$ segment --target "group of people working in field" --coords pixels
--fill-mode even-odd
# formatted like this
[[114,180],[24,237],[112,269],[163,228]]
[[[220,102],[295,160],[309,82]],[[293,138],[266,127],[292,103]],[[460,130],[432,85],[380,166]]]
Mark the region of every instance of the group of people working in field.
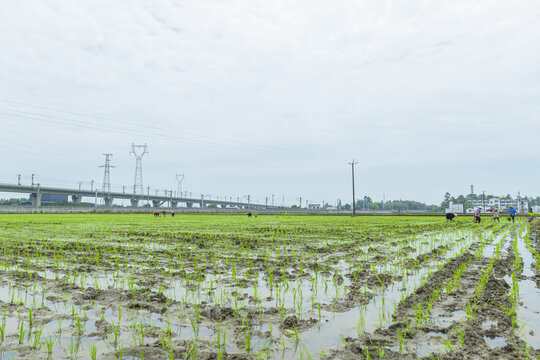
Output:
[[[472,220],[476,223],[480,223],[481,221],[481,215],[483,207],[479,206],[475,209],[474,214],[474,220]],[[508,209],[508,213],[512,222],[515,222],[515,217],[517,213],[517,211],[514,207],[510,205]],[[500,212],[498,208],[494,208],[491,213],[493,220],[494,221],[499,222],[500,220]],[[453,222],[455,217],[457,217],[457,214],[453,213],[447,213],[446,216],[446,221],[449,222]]]
[[[158,211],[154,211],[154,217],[160,217],[160,213],[161,215],[162,213],[163,217],[166,217],[167,212],[164,209],[161,213]],[[175,212],[173,211],[171,211],[170,214],[173,218],[175,216]]]

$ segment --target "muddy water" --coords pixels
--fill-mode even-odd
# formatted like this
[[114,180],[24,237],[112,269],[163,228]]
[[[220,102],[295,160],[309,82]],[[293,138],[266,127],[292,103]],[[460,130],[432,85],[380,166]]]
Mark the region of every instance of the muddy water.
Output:
[[[319,359],[321,353],[333,348],[347,337],[355,337],[364,332],[372,332],[377,329],[386,327],[393,322],[392,317],[398,302],[416,290],[431,273],[437,270],[437,265],[441,265],[440,259],[428,263],[425,267],[400,281],[395,282],[381,293],[376,295],[367,304],[343,313],[334,313],[319,327],[307,331],[300,334],[300,348],[307,350],[313,359]],[[479,239],[474,233],[468,232],[466,240],[446,253],[443,262],[455,257]],[[417,351],[427,356],[439,349],[427,343],[418,345]],[[285,358],[296,358],[298,354],[298,347],[284,351]],[[447,242],[457,241],[456,237],[446,237]],[[458,237],[465,236],[461,232]],[[491,236],[487,233],[486,237]]]
[[523,263],[523,270],[521,274],[524,279],[518,280],[519,288],[519,297],[520,303],[517,308],[517,314],[519,322],[522,327],[521,332],[523,337],[529,345],[535,349],[540,349],[540,290],[532,279],[536,275],[533,269],[534,263],[534,257],[527,246],[521,232],[517,242],[517,247]]
[[[69,232],[59,236],[58,242],[71,245],[65,248],[66,258],[59,262],[65,267],[80,260],[85,264],[72,274],[69,269],[57,269],[44,258],[36,262],[37,274],[47,280],[32,280],[30,285],[37,284],[37,290],[24,291],[24,277],[34,270],[10,265],[8,270],[17,270],[25,273],[17,278],[18,288],[10,293],[6,282],[0,292],[0,299],[10,308],[5,322],[9,334],[2,346],[5,355],[26,358],[39,352],[29,350],[30,338],[18,347],[16,332],[21,323],[28,327],[27,309],[35,304],[44,306],[36,317],[43,329],[42,342],[53,338],[57,340],[51,358],[65,358],[72,350],[77,353],[73,358],[88,359],[91,344],[98,347],[98,358],[111,358],[116,351],[113,345],[111,327],[119,327],[118,342],[125,347],[124,359],[138,359],[141,345],[163,352],[159,347],[159,337],[170,322],[173,341],[179,342],[197,337],[199,348],[209,356],[214,350],[219,326],[227,328],[227,353],[238,353],[238,359],[255,358],[257,352],[270,344],[270,358],[307,358],[308,351],[313,359],[320,357],[319,351],[333,349],[341,343],[341,335],[357,337],[357,325],[361,325],[360,332],[369,332],[391,325],[394,308],[399,301],[416,289],[448,259],[459,254],[462,248],[477,240],[468,236],[470,231],[449,227],[441,232],[409,237],[407,241],[401,242],[402,237],[388,240],[398,248],[387,249],[385,241],[364,238],[367,244],[358,255],[355,246],[343,246],[341,239],[321,253],[326,271],[317,275],[312,269],[319,260],[318,255],[307,260],[293,256],[293,264],[287,261],[288,280],[270,286],[263,266],[239,266],[239,275],[235,280],[227,270],[216,275],[213,264],[224,265],[231,262],[213,262],[205,257],[213,252],[197,237],[190,238],[191,243],[183,247],[206,266],[202,280],[185,281],[183,274],[171,276],[179,267],[171,267],[171,274],[161,275],[159,269],[168,272],[163,256],[169,251],[169,242],[152,243],[159,234],[147,238],[138,234],[136,240],[106,234],[114,229],[103,229],[105,242],[114,248],[118,242],[127,261],[129,266],[114,266],[112,254],[94,268],[81,251],[71,251],[78,240],[88,241],[77,234],[71,238]],[[220,323],[207,312],[193,329],[187,320],[194,317],[194,306],[216,310],[216,305],[233,306],[236,297],[241,312]],[[284,319],[296,314],[303,321],[321,318],[319,323],[308,323],[300,332],[297,343],[289,328],[283,328]],[[251,351],[244,350],[242,341],[242,315],[248,318],[252,330]],[[431,340],[410,350],[419,355],[437,351]],[[252,260],[261,260],[260,252],[242,248],[239,255]],[[384,288],[376,284],[366,285],[374,273],[386,275]],[[352,271],[358,262],[364,263],[360,280],[352,283]],[[354,297],[346,303],[350,288],[356,285],[367,297]],[[286,258],[290,251],[302,251],[302,247],[291,246],[288,252],[279,251],[274,261],[279,264],[280,257]],[[136,326],[144,326],[151,334],[138,341]],[[402,260],[419,260],[410,271],[403,270]],[[78,333],[74,313],[81,317],[82,334]],[[161,359],[163,354],[147,354],[144,358]],[[143,292],[141,297],[129,296],[132,289]],[[440,333],[435,332],[425,335],[434,339],[441,338]],[[195,266],[186,264],[187,272],[194,273]],[[332,308],[334,300],[343,306],[338,310]],[[318,315],[316,305],[320,303],[325,306]],[[283,316],[275,312],[281,305],[284,310]],[[250,315],[260,309],[261,317]],[[61,282],[67,273],[69,283]],[[101,290],[88,292],[90,286]],[[222,232],[208,232],[219,237]],[[317,243],[320,239],[313,237],[310,241]],[[39,356],[47,354],[42,347]],[[124,268],[116,273],[110,269]],[[184,353],[174,358],[186,358]],[[357,300],[361,302],[359,307],[354,306]],[[133,260],[137,268],[129,265]],[[13,295],[15,304],[10,304]]]

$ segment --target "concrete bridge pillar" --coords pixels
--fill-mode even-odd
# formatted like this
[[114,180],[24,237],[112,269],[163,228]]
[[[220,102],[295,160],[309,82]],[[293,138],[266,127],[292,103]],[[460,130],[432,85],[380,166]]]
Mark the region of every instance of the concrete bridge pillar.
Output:
[[176,201],[171,201],[171,208],[176,208],[178,204],[178,202]]
[[104,197],[105,206],[108,207],[112,207],[113,201],[114,199],[111,197]]
[[31,193],[31,198],[33,208],[34,207],[40,207],[41,205],[41,192],[38,190],[39,191],[35,193]]
[[139,200],[137,199],[130,199],[131,205],[133,207],[138,207],[138,204]]
[[191,202],[187,202],[186,205],[187,208],[192,208],[193,207],[193,203]]
[[82,199],[82,195],[73,195],[71,196],[73,203],[79,204],[80,202],[81,204]]
[[154,208],[156,208],[160,207],[161,203],[159,200],[152,200],[152,204]]

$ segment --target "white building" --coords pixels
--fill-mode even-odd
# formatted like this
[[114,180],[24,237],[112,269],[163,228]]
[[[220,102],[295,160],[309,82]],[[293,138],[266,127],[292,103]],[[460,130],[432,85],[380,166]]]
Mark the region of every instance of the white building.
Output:
[[449,208],[446,209],[446,213],[464,213],[464,208],[463,204],[454,204],[453,202],[449,202]]
[[528,201],[522,199],[518,201],[519,200],[509,199],[491,198],[484,201],[480,200],[473,200],[471,201],[476,209],[477,206],[483,206],[482,212],[490,211],[490,209],[497,208],[501,211],[506,210],[512,205],[519,213],[523,213],[528,212]]

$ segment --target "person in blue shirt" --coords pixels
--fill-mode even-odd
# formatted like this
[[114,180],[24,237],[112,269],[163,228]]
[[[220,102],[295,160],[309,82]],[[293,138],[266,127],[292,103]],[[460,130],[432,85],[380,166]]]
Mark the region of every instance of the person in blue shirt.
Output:
[[515,217],[517,212],[515,208],[512,207],[514,206],[509,206],[508,210],[509,214],[511,217],[513,224],[515,221]]

